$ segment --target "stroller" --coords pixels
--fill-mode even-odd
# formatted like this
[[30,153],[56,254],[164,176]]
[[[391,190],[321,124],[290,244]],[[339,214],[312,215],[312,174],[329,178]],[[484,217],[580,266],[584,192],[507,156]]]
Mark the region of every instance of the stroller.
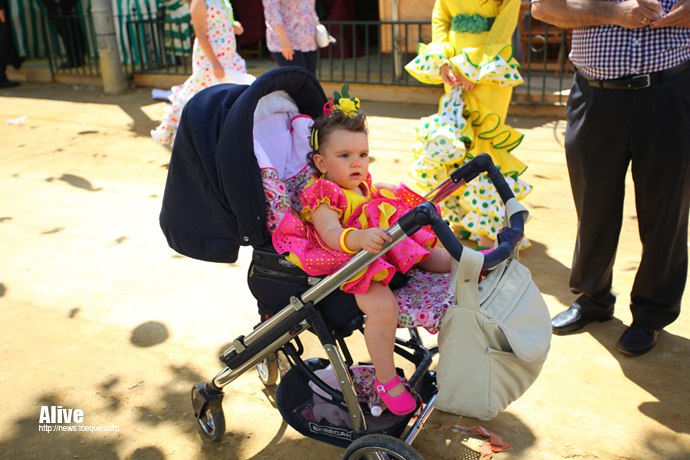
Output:
[[[357,306],[353,295],[339,290],[342,284],[392,247],[424,227],[430,226],[453,258],[459,260],[464,250],[447,223],[440,216],[435,206],[464,184],[486,172],[505,203],[514,196],[488,155],[480,155],[454,172],[447,180],[426,196],[426,200],[398,220],[388,231],[393,241],[385,244],[379,255],[361,251],[330,276],[311,277],[274,250],[267,224],[266,195],[255,148],[254,121],[260,99],[275,92],[284,92],[291,98],[299,112],[314,118],[320,116],[327,99],[318,81],[308,72],[296,67],[282,67],[264,74],[250,85],[216,85],[197,94],[185,107],[172,154],[160,218],[161,226],[170,246],[181,254],[205,261],[231,263],[236,262],[240,245],[252,245],[253,253],[248,275],[249,288],[257,301],[261,322],[251,331],[234,339],[231,346],[219,358],[226,367],[208,382],[195,385],[191,393],[192,405],[203,436],[217,441],[226,433],[222,403],[225,387],[245,372],[256,367],[263,383],[268,386],[275,385],[279,377],[279,364],[285,364],[276,393],[276,403],[285,421],[304,436],[345,448],[343,459],[392,458],[403,460],[424,459],[411,445],[434,408],[437,378],[430,368],[438,347],[425,347],[417,327],[409,328],[410,339],[396,338],[395,353],[413,365],[415,370],[406,382],[417,402],[417,409],[410,414],[399,416],[370,407],[355,390],[355,364],[345,340],[364,326],[365,318]],[[512,254],[523,235],[523,216],[518,213],[511,218],[511,224],[499,233],[497,248],[485,256],[484,268],[493,268]],[[316,335],[328,358],[306,358],[300,335],[308,331]],[[317,403],[331,416],[315,416]],[[333,422],[333,414],[340,417],[340,422]],[[324,375],[332,375],[331,384]]]

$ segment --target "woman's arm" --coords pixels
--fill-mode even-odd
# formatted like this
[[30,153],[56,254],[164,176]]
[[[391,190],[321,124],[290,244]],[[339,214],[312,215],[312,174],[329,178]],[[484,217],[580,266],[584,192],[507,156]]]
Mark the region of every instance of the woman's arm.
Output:
[[202,49],[212,64],[213,70],[213,74],[218,78],[223,78],[225,74],[224,70],[217,58],[207,38],[206,4],[204,0],[192,0],[190,9],[195,35]]
[[616,25],[627,28],[639,28],[647,26],[650,22],[660,18],[664,14],[663,7],[655,0],[626,0],[622,2],[594,0],[539,0],[531,4],[531,12],[535,18],[556,26],[566,28],[576,28],[609,25]]
[[272,26],[278,35],[280,40],[281,50],[282,55],[284,56],[286,60],[291,61],[294,55],[294,50],[291,43],[283,24]]
[[[340,237],[344,229],[340,223],[338,217],[338,212],[331,208],[326,204],[322,204],[311,212],[311,216],[312,222],[318,234],[324,243],[332,249],[343,251],[340,245]],[[357,252],[362,249],[374,254],[378,253],[385,241],[392,241],[392,239],[383,229],[377,228],[371,228],[364,230],[357,230],[347,233],[344,241],[346,248],[353,252]]]

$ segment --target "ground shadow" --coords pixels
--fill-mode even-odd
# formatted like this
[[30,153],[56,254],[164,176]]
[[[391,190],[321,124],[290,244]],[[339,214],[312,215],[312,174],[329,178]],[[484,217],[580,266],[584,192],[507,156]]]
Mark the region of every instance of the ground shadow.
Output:
[[687,460],[690,456],[687,446],[680,443],[678,438],[665,433],[649,433],[645,442],[649,451],[657,453],[656,458],[661,458],[665,460]]
[[2,297],[6,294],[7,290],[4,284],[5,283],[0,283],[0,297]]
[[621,335],[627,328],[618,318],[614,318],[602,327],[590,328],[589,332],[619,363],[622,371],[627,378],[659,401],[653,402],[643,402],[638,409],[652,419],[678,433],[690,433],[690,397],[688,397],[688,380],[690,376],[690,340],[661,330],[657,345],[647,354],[637,357],[630,357],[619,352],[616,347]]
[[[433,412],[429,419],[424,426],[414,445],[425,458],[457,458],[471,460],[480,458],[477,452],[467,446],[468,435],[463,433],[462,429],[480,426],[496,434],[512,447],[509,452],[519,457],[520,453],[532,446],[536,440],[534,433],[521,419],[512,413],[507,411],[502,412],[489,421],[483,421],[470,417],[462,417],[437,410]],[[484,438],[472,435],[476,440],[473,444],[481,443]]]
[[534,282],[540,290],[542,294],[547,294],[556,298],[562,305],[569,306],[577,297],[569,291],[569,280],[570,268],[548,255],[547,246],[538,241],[529,239],[533,246],[519,253],[519,261],[530,269]]
[[[295,439],[283,439],[288,428],[287,422],[283,421],[275,435],[262,449],[250,458],[250,460],[260,460],[280,458],[284,457],[285,452],[299,452],[298,457],[303,460],[321,460],[325,458],[342,458],[343,449],[307,438]],[[212,442],[207,440],[201,441],[201,449],[196,458],[200,460],[216,460],[220,459],[233,460],[238,458],[235,452],[239,449],[238,445],[248,439],[247,433],[228,433],[219,441]],[[276,409],[276,417],[281,417]]]
[[163,460],[167,457],[157,448],[153,446],[149,446],[142,448],[137,448],[127,460]]
[[[82,189],[92,192],[102,191],[102,187],[94,188],[92,184],[86,179],[81,177],[70,174],[64,174],[56,180],[63,181],[74,187]],[[52,182],[57,179],[50,177],[44,180],[47,182]]]
[[[126,426],[119,426],[119,433],[101,437],[90,432],[68,431],[45,432],[38,429],[42,406],[61,406],[67,408],[86,407],[78,401],[67,400],[54,394],[46,394],[39,397],[26,413],[13,422],[12,436],[0,440],[0,460],[35,458],[46,460],[85,459],[116,460],[163,460],[168,458],[158,447],[149,445],[138,447],[133,451],[122,454],[124,442],[131,431]],[[137,403],[136,392],[148,384],[143,381],[128,387],[120,376],[109,376],[95,385],[94,392],[104,402],[100,412],[108,419],[108,415],[133,410],[136,416],[136,423],[149,428],[161,425],[175,430],[182,436],[187,436],[191,442],[196,442],[198,427],[192,412],[190,401],[191,386],[203,379],[194,369],[185,365],[170,365],[167,369],[169,377],[155,389],[158,396],[154,399],[147,398],[145,403]],[[228,444],[207,443],[197,440],[203,451],[209,454],[206,458],[239,458]],[[56,423],[51,426],[76,427],[80,424]],[[84,426],[93,426],[88,420],[89,413],[84,413]],[[241,438],[250,438],[240,431],[233,435]],[[220,445],[226,446],[221,456],[218,449]],[[231,396],[225,397],[231,406]]]
[[66,227],[56,227],[56,228],[46,231],[40,233],[43,235],[53,234],[58,233],[66,229],[64,228]]
[[135,328],[132,331],[130,339],[131,343],[137,347],[150,347],[161,343],[165,341],[169,338],[169,333],[166,325],[157,321],[149,321],[139,325]]
[[100,104],[117,105],[133,120],[129,129],[137,135],[150,137],[150,131],[158,126],[159,121],[153,120],[141,109],[145,106],[159,103],[162,101],[150,99],[151,88],[129,88],[123,93],[116,95],[103,94],[103,88],[91,86],[85,88],[56,83],[26,83],[12,90],[10,96],[70,102]]
[[[97,458],[103,460],[119,460],[118,449],[121,439],[114,436],[112,439],[89,436],[92,434],[67,431],[49,432],[39,431],[39,419],[42,406],[49,406],[80,407],[80,404],[69,404],[52,395],[44,395],[33,407],[31,411],[14,422],[13,436],[0,442],[0,460],[11,459],[38,458],[45,460],[56,460],[80,458]],[[41,425],[70,427],[70,424],[41,424]]]

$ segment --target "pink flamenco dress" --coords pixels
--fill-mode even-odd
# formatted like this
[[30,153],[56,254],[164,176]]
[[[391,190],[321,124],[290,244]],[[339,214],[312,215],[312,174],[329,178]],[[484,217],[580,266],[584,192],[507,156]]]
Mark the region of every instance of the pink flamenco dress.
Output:
[[236,40],[234,32],[234,18],[232,8],[227,0],[205,0],[207,11],[206,21],[207,25],[206,36],[217,58],[225,70],[226,76],[220,81],[214,76],[211,62],[200,46],[198,39],[194,40],[193,50],[192,75],[181,85],[172,87],[172,94],[169,98],[172,104],[165,108],[166,113],[160,125],[151,132],[153,139],[162,145],[173,144],[183,108],[188,101],[200,91],[217,83],[227,83],[250,84],[255,78],[247,74],[245,62],[236,51]]
[[[365,229],[374,227],[387,228],[424,199],[403,187],[398,187],[395,194],[387,190],[378,190],[372,186],[371,176],[367,175],[366,179],[361,185],[364,197],[352,191],[342,189],[334,182],[313,176],[301,193],[302,219],[294,212],[287,213],[273,233],[273,244],[279,253],[289,252],[288,260],[299,266],[310,276],[328,275],[332,273],[351,258],[354,254],[331,248],[324,243],[317,233],[311,219],[311,212],[319,206],[325,204],[338,213],[340,223],[345,228]],[[340,288],[348,293],[365,293],[372,281],[379,281],[387,286],[396,271],[406,273],[416,264],[426,259],[429,254],[428,248],[435,246],[438,238],[429,230],[424,228],[391,248],[388,252],[370,264],[343,284]]]

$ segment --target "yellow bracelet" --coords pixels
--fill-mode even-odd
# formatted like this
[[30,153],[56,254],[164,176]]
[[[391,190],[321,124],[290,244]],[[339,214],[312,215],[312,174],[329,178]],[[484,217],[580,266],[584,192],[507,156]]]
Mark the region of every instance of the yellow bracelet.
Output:
[[345,243],[345,238],[348,233],[357,229],[353,228],[346,228],[341,233],[339,239],[339,243],[342,250],[347,253],[354,254],[358,252],[359,251],[353,251],[348,248]]

